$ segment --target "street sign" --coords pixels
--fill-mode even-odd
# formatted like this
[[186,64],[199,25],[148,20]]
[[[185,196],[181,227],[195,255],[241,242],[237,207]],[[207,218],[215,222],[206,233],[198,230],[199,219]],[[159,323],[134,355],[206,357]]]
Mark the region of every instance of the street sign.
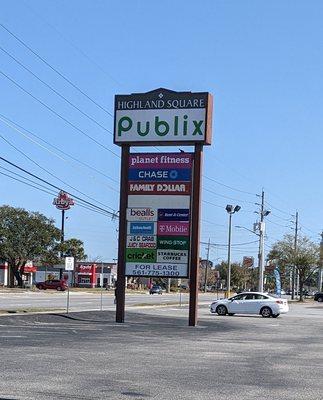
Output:
[[73,271],[74,269],[74,257],[65,257],[65,270],[68,271]]

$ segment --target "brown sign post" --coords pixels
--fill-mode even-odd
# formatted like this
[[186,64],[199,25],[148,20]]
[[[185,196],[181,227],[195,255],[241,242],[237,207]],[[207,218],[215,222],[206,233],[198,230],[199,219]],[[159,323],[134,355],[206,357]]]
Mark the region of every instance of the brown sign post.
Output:
[[[213,104],[212,96],[208,93],[176,92],[165,89],[157,89],[147,93],[115,96],[114,143],[122,147],[121,168],[118,267],[118,275],[116,293],[116,322],[123,323],[125,318],[125,276],[132,276],[176,278],[185,277],[190,279],[189,325],[194,327],[197,323],[199,244],[200,236],[200,216],[203,145],[211,145],[212,110]],[[130,146],[166,146],[195,146],[195,153],[130,153]]]

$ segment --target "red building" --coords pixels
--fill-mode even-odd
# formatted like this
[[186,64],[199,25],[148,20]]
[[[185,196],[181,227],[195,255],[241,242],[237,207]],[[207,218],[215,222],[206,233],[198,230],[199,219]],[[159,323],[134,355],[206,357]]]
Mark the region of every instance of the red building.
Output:
[[96,285],[96,276],[97,264],[81,263],[77,263],[76,267],[75,276],[75,282],[77,286],[82,287],[89,287],[94,288]]

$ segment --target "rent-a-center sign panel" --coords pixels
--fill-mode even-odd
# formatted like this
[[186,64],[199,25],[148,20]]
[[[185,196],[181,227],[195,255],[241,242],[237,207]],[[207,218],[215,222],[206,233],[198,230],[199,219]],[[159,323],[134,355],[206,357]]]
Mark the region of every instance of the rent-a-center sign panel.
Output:
[[130,154],[129,162],[128,179],[127,237],[126,250],[126,276],[133,276],[188,277],[190,246],[190,226],[191,214],[190,209],[191,201],[193,154],[187,153],[150,153],[140,154]]
[[211,144],[212,106],[212,96],[207,92],[200,92],[196,93],[188,92],[176,92],[161,88],[150,92],[137,94],[115,96],[115,116],[114,143],[120,145],[124,144],[137,145],[151,145],[155,143],[159,145],[168,145],[183,144],[188,145],[197,143],[206,144]]

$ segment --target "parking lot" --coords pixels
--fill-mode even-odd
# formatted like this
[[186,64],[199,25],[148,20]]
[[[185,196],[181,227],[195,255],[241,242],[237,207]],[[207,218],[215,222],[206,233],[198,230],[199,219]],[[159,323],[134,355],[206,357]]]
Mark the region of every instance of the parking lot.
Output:
[[292,304],[290,313],[276,319],[245,316],[221,317],[210,315],[207,306],[200,307],[200,321],[197,328],[187,327],[187,307],[159,307],[133,308],[127,311],[125,324],[114,323],[115,314],[111,311],[64,314],[51,314],[1,316],[0,321],[1,363],[0,398],[13,400],[46,399],[226,399],[307,399],[318,400],[322,398],[323,382],[323,305],[312,303],[305,305]]

